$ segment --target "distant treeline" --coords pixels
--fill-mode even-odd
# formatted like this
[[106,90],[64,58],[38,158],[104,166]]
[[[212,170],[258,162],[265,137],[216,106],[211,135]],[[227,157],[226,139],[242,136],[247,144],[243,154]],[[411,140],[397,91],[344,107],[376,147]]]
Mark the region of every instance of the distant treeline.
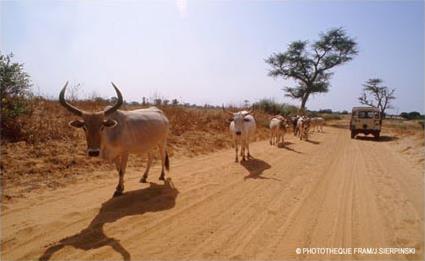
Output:
[[415,111],[411,112],[408,112],[410,113],[404,112],[403,111],[400,115],[400,117],[401,117],[408,120],[422,119],[423,120],[425,119],[425,115],[421,115],[419,112]]
[[[255,110],[260,110],[266,113],[273,115],[279,114],[284,115],[295,115],[299,112],[299,108],[297,106],[290,104],[277,102],[271,98],[264,98],[256,102],[251,105],[250,106],[247,100],[243,106],[238,106],[234,105],[226,106],[231,108],[238,109],[244,108],[245,109],[252,108]],[[194,108],[221,109],[223,105],[215,105],[205,104],[201,105],[184,102],[177,99],[170,99],[155,97],[148,98],[146,97],[142,97],[142,101],[128,101],[124,100],[124,108],[127,106],[176,106]],[[425,119],[425,116],[416,111],[410,112],[403,112],[398,115],[393,115],[387,114],[386,118],[402,118],[408,120]],[[116,97],[107,98],[97,97],[91,97],[87,99],[82,99],[74,98],[81,102],[88,102],[93,101],[99,104],[104,104],[105,106],[116,102]],[[308,115],[329,114],[346,115],[350,113],[348,110],[337,111],[330,109],[321,109],[317,110],[306,110]],[[40,99],[46,99],[43,97],[36,97]]]

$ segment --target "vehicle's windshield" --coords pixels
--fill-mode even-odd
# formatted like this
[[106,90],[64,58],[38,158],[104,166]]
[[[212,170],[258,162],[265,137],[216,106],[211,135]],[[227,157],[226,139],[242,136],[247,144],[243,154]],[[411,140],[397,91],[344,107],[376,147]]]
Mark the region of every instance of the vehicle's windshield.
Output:
[[377,112],[369,111],[359,111],[358,114],[358,118],[378,118],[379,116]]

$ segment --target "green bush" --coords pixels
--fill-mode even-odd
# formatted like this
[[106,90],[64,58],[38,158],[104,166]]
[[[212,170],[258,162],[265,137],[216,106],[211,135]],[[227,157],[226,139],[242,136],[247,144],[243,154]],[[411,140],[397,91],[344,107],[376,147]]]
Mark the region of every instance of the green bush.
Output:
[[11,62],[12,54],[8,55],[2,55],[0,52],[0,106],[1,110],[0,119],[1,124],[0,133],[2,139],[6,139],[12,141],[17,141],[23,138],[23,126],[22,117],[30,115],[32,110],[29,101],[31,94],[30,89],[31,85],[29,75],[23,71],[23,64]]
[[321,114],[321,117],[325,119],[326,120],[339,120],[343,118],[339,115],[335,114]]
[[403,112],[399,115],[403,118],[409,120],[420,119],[424,119],[424,115],[421,115],[419,112],[413,111],[408,113],[407,112]]
[[274,115],[278,114],[285,115],[292,115],[297,113],[298,109],[296,106],[291,105],[283,103],[278,103],[271,99],[263,99],[253,104],[255,110],[260,110],[269,114]]

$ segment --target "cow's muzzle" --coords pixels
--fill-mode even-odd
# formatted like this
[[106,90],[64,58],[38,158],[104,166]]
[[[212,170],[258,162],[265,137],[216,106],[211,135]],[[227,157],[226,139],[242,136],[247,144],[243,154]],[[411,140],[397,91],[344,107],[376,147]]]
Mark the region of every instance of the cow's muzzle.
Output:
[[99,156],[100,152],[99,150],[95,149],[89,149],[88,151],[88,155],[91,157],[95,157]]

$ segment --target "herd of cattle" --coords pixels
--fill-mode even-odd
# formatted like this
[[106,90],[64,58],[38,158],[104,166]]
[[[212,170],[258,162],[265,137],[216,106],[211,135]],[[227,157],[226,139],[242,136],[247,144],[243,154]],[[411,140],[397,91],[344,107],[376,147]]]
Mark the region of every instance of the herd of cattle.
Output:
[[[269,126],[270,130],[270,139],[269,141],[270,145],[274,145],[278,146],[280,144],[284,145],[284,137],[289,128],[290,124],[292,127],[294,136],[298,136],[302,140],[308,140],[308,135],[310,131],[323,132],[323,127],[325,120],[321,117],[315,117],[299,116],[287,117],[280,115],[276,115],[271,118]],[[232,116],[229,127],[233,137],[235,148],[235,162],[238,162],[238,149],[241,148],[240,154],[243,160],[249,159],[251,156],[249,152],[249,144],[254,136],[256,126],[255,119],[252,114],[252,110],[248,111],[243,110],[235,113],[229,112],[223,108],[224,111]],[[247,154],[245,158],[245,150]]]
[[[161,171],[160,180],[165,180],[165,169],[169,171],[169,160],[166,148],[169,129],[169,121],[162,111],[155,107],[126,111],[118,110],[123,103],[123,98],[119,89],[112,83],[117,95],[117,101],[115,105],[109,106],[104,110],[99,112],[92,112],[84,111],[68,103],[65,99],[65,92],[68,81],[61,91],[59,97],[60,104],[73,114],[77,115],[80,119],[69,122],[70,127],[83,128],[87,143],[87,155],[93,157],[100,156],[104,159],[115,163],[120,178],[113,197],[122,195],[124,190],[124,176],[129,154],[148,154],[147,168],[139,182],[146,182],[153,159],[153,152],[155,148],[159,149],[161,161]],[[295,135],[307,141],[310,130],[323,131],[324,119],[320,117],[312,118],[304,116],[285,117],[277,114],[270,121],[270,145],[284,144],[284,136],[291,124]],[[238,162],[239,149],[243,161],[250,158],[249,143],[254,138],[256,123],[252,111],[228,112],[223,107],[223,111],[230,115],[230,130],[233,136],[235,147],[235,161]]]

